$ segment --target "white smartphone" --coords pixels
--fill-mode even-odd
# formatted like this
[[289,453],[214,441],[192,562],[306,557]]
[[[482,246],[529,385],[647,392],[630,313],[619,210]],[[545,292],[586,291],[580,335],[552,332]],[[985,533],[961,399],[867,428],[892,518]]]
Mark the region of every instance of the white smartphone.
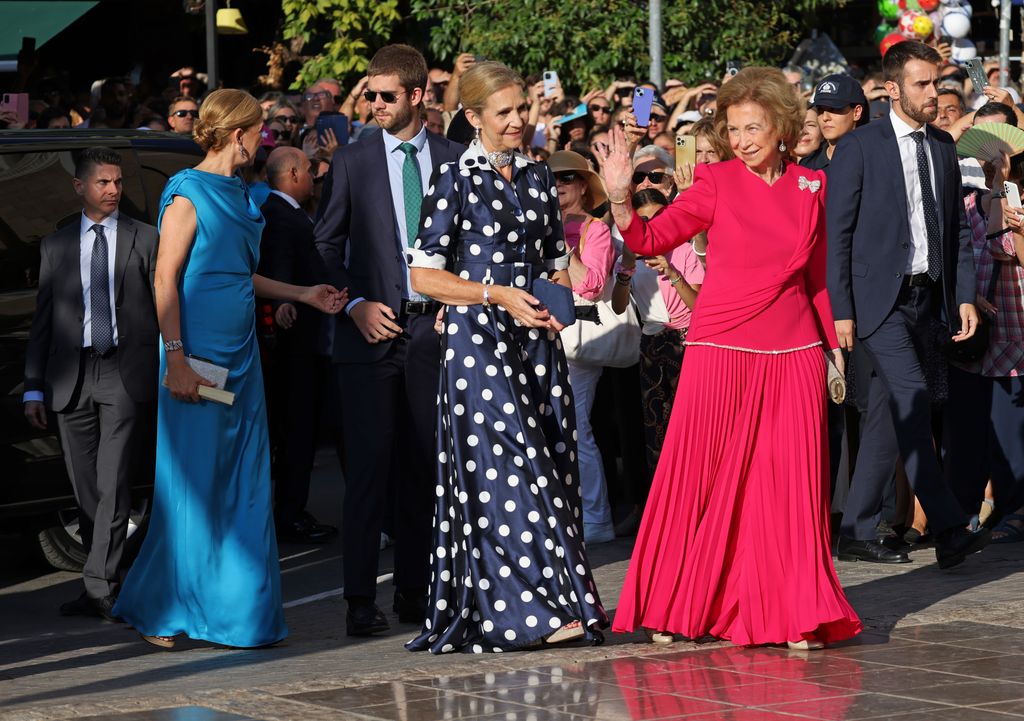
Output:
[[1019,189],[1017,184],[1009,181],[1004,181],[1003,187],[1009,208],[1020,208],[1022,207]]
[[558,75],[556,71],[544,71],[542,78],[543,79],[544,97],[550,97],[554,92],[558,86],[559,80]]

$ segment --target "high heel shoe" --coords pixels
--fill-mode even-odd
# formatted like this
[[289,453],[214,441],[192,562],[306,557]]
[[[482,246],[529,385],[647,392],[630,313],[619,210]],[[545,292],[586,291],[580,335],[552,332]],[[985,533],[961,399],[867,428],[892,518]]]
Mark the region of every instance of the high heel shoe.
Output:
[[671,633],[663,631],[656,631],[652,629],[644,628],[644,631],[649,641],[654,644],[659,645],[666,645],[674,643],[674,635]]
[[148,643],[164,650],[171,650],[175,645],[175,638],[171,636],[148,635],[140,633],[141,638]]
[[799,641],[788,641],[787,645],[790,650],[798,650],[802,651],[815,650],[820,650],[825,648],[825,644],[817,639],[802,639]]

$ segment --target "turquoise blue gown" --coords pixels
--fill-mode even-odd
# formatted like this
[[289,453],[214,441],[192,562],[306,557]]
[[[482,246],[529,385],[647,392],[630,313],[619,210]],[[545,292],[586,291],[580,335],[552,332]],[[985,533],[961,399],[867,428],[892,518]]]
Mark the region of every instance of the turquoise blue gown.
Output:
[[[235,647],[255,647],[277,642],[287,635],[281,600],[278,554],[272,517],[269,446],[263,382],[255,332],[254,291],[251,278],[257,266],[263,218],[241,179],[187,169],[170,178],[161,197],[160,221],[175,196],[186,197],[196,209],[198,231],[180,275],[181,338],[186,352],[230,369],[226,388],[237,395],[232,407],[206,400],[195,404],[176,401],[162,384],[159,392],[155,490],[150,524],[145,542],[123,586],[114,612],[145,635],[182,635]],[[160,379],[166,373],[166,359],[161,347]]]

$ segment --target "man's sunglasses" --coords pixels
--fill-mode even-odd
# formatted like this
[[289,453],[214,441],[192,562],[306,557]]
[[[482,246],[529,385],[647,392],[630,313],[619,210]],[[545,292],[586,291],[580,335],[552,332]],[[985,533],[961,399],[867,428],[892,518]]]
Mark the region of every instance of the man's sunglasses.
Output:
[[571,171],[564,172],[555,173],[555,177],[556,183],[566,185],[575,182],[579,176],[577,172]]
[[599,112],[606,113],[610,113],[612,107],[598,104],[593,104],[587,107],[591,113],[595,113]]
[[306,93],[303,97],[306,102],[311,102],[315,100],[321,99],[325,99],[331,97],[331,92],[324,90],[320,90],[322,91],[317,91]]
[[667,174],[662,171],[649,171],[651,172],[635,171],[632,176],[632,181],[634,185],[638,185],[646,179],[655,184],[661,184],[664,180]]
[[667,115],[652,113],[649,116],[649,120],[652,122],[663,123],[667,121],[668,117]]
[[371,103],[375,102],[379,94],[382,101],[387,104],[393,104],[397,101],[397,97],[400,95],[407,94],[403,91],[399,92],[382,91],[378,92],[369,90],[365,90],[363,94],[364,99]]
[[272,119],[278,123],[287,124],[297,124],[299,120],[298,116],[290,115],[279,115]]
[[181,109],[173,112],[173,116],[180,118],[189,117],[196,119],[199,117],[199,110],[191,110]]

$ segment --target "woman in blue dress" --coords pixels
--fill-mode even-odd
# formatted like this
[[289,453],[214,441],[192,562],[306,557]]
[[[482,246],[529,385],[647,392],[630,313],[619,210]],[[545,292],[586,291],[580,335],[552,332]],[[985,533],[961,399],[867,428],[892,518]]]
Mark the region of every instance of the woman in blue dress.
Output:
[[478,136],[458,162],[443,165],[424,201],[420,235],[409,254],[414,289],[446,304],[441,327],[443,353],[438,420],[438,477],[431,589],[422,633],[406,646],[411,650],[486,652],[509,650],[581,638],[597,641],[609,620],[600,602],[583,543],[574,406],[558,331],[563,327],[530,292],[534,278],[548,277],[567,286],[568,256],[564,241],[557,193],[551,171],[520,154],[526,109],[521,78],[498,62],[478,62],[460,80],[461,99]]
[[[195,168],[182,171],[168,181],[161,200],[160,240],[154,285],[162,339],[155,490],[152,515],[145,542],[124,584],[114,611],[154,645],[171,649],[177,634],[234,647],[258,647],[278,642],[287,635],[281,602],[279,565],[272,518],[268,439],[263,383],[255,335],[254,295],[303,302],[336,314],[346,297],[330,286],[298,287],[255,276],[263,218],[236,171],[250,161],[259,145],[263,114],[257,100],[241,90],[217,90],[204,102],[193,134],[208,155]],[[199,399],[199,385],[213,385],[187,365],[188,354],[229,369],[225,388],[236,395],[232,406]]]

